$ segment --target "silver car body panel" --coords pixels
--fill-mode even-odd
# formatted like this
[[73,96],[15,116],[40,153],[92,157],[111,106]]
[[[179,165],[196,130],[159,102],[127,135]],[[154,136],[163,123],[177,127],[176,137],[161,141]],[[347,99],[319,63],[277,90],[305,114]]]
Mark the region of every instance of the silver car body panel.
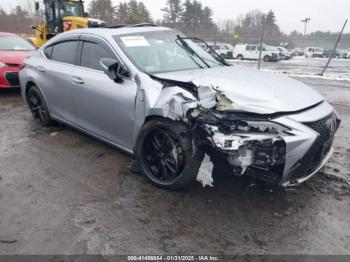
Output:
[[[319,134],[314,130],[302,123],[316,121],[331,114],[335,111],[316,91],[302,83],[288,77],[268,72],[263,72],[239,66],[221,67],[156,74],[151,76],[139,70],[128,58],[114,40],[112,36],[138,32],[171,30],[163,27],[142,27],[140,28],[100,29],[87,29],[77,30],[61,34],[49,41],[34,54],[25,61],[26,67],[20,71],[20,82],[24,99],[27,83],[33,82],[40,88],[47,102],[51,116],[56,119],[131,153],[135,145],[137,137],[142,126],[148,118],[157,116],[177,120],[188,121],[187,115],[190,110],[194,119],[202,108],[209,110],[216,105],[221,111],[246,112],[257,114],[273,116],[272,121],[289,128],[288,134],[281,134],[275,138],[285,141],[286,147],[286,156],[282,184],[288,185],[288,176],[297,163],[306,153],[316,140]],[[90,35],[101,39],[106,42],[118,59],[122,63],[130,70],[131,77],[118,84],[109,79],[107,75],[100,71],[57,62],[46,59],[43,53],[45,47],[73,35]],[[244,170],[251,164],[251,159],[240,157],[239,160]],[[226,135],[216,131],[212,139],[224,140]],[[187,83],[192,85],[196,94],[183,87],[181,83]],[[162,79],[180,83],[164,87]],[[259,140],[262,136],[252,134],[250,140]],[[237,147],[244,145],[245,140],[237,140]],[[40,72],[40,67],[45,68],[45,72]],[[82,84],[74,80],[81,79]],[[326,162],[322,161],[320,167]]]

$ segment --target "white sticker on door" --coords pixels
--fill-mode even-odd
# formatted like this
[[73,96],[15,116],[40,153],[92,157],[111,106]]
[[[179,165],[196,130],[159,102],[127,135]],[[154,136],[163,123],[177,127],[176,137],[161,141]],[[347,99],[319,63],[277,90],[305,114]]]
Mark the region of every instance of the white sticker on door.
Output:
[[121,39],[127,48],[128,47],[136,47],[149,46],[149,44],[147,40],[142,36],[130,36],[126,37],[121,37]]

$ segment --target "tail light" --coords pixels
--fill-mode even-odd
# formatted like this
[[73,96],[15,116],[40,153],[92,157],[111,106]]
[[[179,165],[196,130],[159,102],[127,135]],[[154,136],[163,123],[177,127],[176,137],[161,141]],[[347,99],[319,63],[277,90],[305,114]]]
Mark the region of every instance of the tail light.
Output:
[[67,21],[63,23],[64,31],[69,31],[72,25],[72,22],[71,21]]

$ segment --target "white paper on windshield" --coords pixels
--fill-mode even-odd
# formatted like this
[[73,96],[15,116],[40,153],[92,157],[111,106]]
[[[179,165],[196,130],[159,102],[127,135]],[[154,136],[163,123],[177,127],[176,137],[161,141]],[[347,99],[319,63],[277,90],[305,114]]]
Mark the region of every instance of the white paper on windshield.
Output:
[[128,47],[136,47],[149,46],[149,45],[148,41],[143,37],[145,36],[129,36],[127,37],[121,37],[121,39],[127,48]]

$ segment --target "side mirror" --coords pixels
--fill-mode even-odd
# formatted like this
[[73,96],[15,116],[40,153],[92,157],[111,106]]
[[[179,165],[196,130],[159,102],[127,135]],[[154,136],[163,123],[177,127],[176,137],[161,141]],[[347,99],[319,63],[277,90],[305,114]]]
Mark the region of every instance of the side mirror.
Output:
[[39,3],[37,0],[35,3],[35,10],[38,11],[39,11],[40,7]]
[[102,58],[100,61],[101,66],[103,67],[104,71],[111,79],[117,83],[122,83],[123,81],[123,77],[128,77],[130,76],[130,72],[126,69],[124,65],[120,64],[120,63],[118,60],[109,58]]

